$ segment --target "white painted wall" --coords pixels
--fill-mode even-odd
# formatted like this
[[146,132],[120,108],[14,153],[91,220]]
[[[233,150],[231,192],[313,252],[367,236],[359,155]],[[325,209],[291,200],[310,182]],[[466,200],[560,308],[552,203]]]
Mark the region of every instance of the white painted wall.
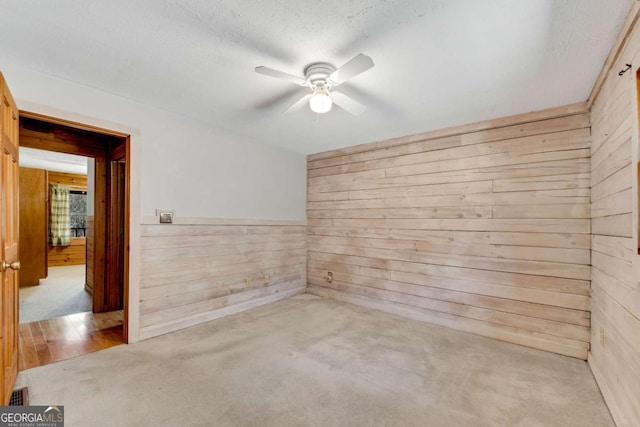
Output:
[[301,220],[305,218],[306,176],[306,161],[303,155],[237,137],[223,131],[215,130],[199,122],[84,86],[3,62],[1,69],[20,109],[70,119],[132,134],[139,149],[140,206],[142,216],[153,216],[156,208],[175,210],[177,217],[199,217]]
[[195,121],[91,88],[3,62],[0,67],[20,109],[129,134],[131,154],[130,252],[129,275],[128,337],[130,342],[139,341],[140,261],[140,230],[144,216],[154,216],[156,208],[175,210],[177,220],[182,217],[299,220],[305,220],[306,178],[306,156],[274,147],[244,140],[221,131],[216,131]]

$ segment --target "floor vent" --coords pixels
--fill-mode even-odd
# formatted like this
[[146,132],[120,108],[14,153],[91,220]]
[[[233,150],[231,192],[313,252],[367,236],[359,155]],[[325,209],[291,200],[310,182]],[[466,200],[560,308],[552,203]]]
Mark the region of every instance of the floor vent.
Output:
[[25,387],[20,389],[14,390],[10,399],[9,406],[28,406],[28,389],[29,388]]

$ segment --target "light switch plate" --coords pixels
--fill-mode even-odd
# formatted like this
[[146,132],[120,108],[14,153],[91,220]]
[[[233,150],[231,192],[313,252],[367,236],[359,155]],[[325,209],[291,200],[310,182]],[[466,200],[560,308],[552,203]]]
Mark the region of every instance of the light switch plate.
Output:
[[162,224],[169,224],[173,223],[173,217],[174,213],[173,211],[159,210],[158,209],[159,222]]

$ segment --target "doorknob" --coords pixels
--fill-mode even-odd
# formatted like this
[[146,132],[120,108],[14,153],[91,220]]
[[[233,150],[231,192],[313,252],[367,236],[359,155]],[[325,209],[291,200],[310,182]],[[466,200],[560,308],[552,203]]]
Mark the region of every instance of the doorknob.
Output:
[[0,267],[0,271],[5,271],[8,269],[19,270],[20,268],[20,261],[16,261],[10,263],[5,260],[1,263]]

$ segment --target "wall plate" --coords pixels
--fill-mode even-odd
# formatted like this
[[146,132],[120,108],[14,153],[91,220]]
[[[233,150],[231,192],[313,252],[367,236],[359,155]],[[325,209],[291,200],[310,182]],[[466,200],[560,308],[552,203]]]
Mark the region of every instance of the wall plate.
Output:
[[169,224],[173,223],[173,212],[171,211],[158,211],[159,221],[162,224]]

